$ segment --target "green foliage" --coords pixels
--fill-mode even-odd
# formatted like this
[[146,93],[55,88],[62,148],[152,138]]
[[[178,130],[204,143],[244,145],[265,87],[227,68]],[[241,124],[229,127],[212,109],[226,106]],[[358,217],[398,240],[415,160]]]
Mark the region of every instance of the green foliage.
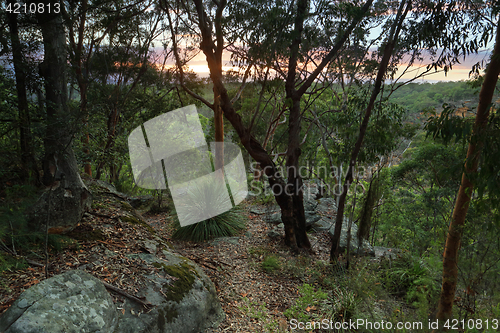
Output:
[[[428,134],[436,138],[441,138],[446,145],[454,139],[457,142],[470,143],[474,144],[480,142],[481,155],[479,161],[479,168],[477,173],[469,174],[468,177],[472,180],[474,184],[480,199],[484,199],[491,207],[500,204],[500,180],[498,164],[500,157],[500,118],[498,114],[498,110],[492,106],[488,122],[485,129],[480,132],[473,134],[472,130],[475,118],[469,117],[458,116],[454,107],[445,104],[443,106],[444,110],[438,115],[435,114],[429,118],[425,128]],[[498,214],[494,214],[496,222],[500,221]]]
[[264,259],[261,264],[262,270],[263,268],[266,272],[271,273],[280,269],[281,268],[281,264],[279,258],[275,255],[269,255],[264,258]]
[[455,107],[462,106],[465,102],[469,105],[477,103],[477,90],[469,84],[469,81],[457,81],[455,82],[419,83],[411,83],[403,86],[394,91],[390,97],[391,101],[403,107],[408,110],[414,121],[421,123],[426,120],[422,112],[426,109],[435,109],[440,110],[444,102]]
[[378,222],[374,236],[375,244],[392,247],[404,248],[419,256],[431,248],[434,254],[441,253],[444,239],[454,202],[454,198],[459,187],[462,164],[462,157],[466,147],[459,143],[448,146],[434,140],[424,140],[424,135],[420,134],[415,139],[411,147],[407,149],[402,162],[389,170],[389,177],[384,180],[384,185],[387,189],[383,192],[382,205],[377,209]]
[[279,325],[272,317],[269,310],[267,308],[266,303],[259,303],[256,301],[251,301],[246,297],[242,297],[242,305],[239,305],[238,308],[245,316],[252,318],[263,324],[262,326],[263,332],[270,333],[277,333],[286,332]]
[[25,248],[35,239],[41,240],[41,234],[34,232],[28,227],[25,215],[25,210],[33,204],[35,200],[35,196],[36,192],[33,186],[14,184],[4,189],[4,197],[0,206],[0,238],[2,247],[6,247],[9,252],[16,252]]
[[[24,255],[31,252],[34,249],[38,249],[43,247],[45,243],[45,234],[41,231],[34,231],[32,226],[28,225],[28,221],[26,220],[25,211],[34,203],[37,198],[37,191],[32,185],[26,185],[13,184],[4,189],[2,201],[0,207],[0,271],[11,269],[21,269],[25,267],[26,263],[21,257],[11,255]],[[70,248],[74,248],[78,246],[78,242],[66,236],[50,234],[48,238],[48,248],[58,252]]]
[[[0,65],[0,120],[0,158],[0,194],[7,181],[19,182],[25,175],[27,170],[23,168],[20,150],[20,124],[16,84],[14,78],[14,73]],[[41,148],[41,140],[32,140],[30,150],[31,148],[36,157],[41,157],[42,153]],[[37,133],[43,127],[36,123],[31,125],[30,130]],[[29,111],[34,113],[36,110],[34,105],[28,101],[28,105]],[[30,169],[28,177],[35,178]],[[33,182],[33,179],[25,179],[28,181]],[[33,117],[38,117],[38,114],[34,114]]]
[[357,302],[355,293],[349,290],[340,288],[336,288],[333,293],[331,302],[332,304],[331,317],[333,321],[338,322],[348,321],[354,318],[357,311]]
[[27,262],[23,259],[16,258],[9,254],[5,255],[1,252],[0,253],[0,273],[4,272],[5,271],[18,270],[27,268],[28,266]]
[[250,317],[258,320],[262,320],[266,318],[268,310],[265,303],[259,304],[255,301],[251,301],[247,298],[245,297],[244,296],[242,300],[244,304],[243,306],[238,306],[239,309],[246,315]]
[[468,141],[472,132],[472,126],[474,122],[474,118],[460,116],[455,114],[456,108],[451,105],[444,103],[442,112],[438,115],[434,112],[429,118],[426,123],[425,128],[427,131],[428,135],[432,135],[435,138],[441,138],[446,145],[454,138],[456,143],[460,141],[464,143]]
[[[406,249],[412,254],[422,258],[420,263],[410,259],[411,264],[399,268],[394,260],[391,270],[384,270],[383,280],[387,282],[387,289],[418,309],[418,313],[423,314],[434,306],[433,301],[437,300],[438,281],[442,265],[441,258],[452,212],[462,173],[467,140],[448,140],[447,146],[441,138],[423,140],[426,133],[421,133],[415,139],[400,164],[390,169],[390,191],[384,193],[382,200],[383,204],[379,209],[379,223],[376,227],[375,236],[375,244]],[[469,210],[462,236],[462,247],[459,257],[459,285],[457,293],[461,300],[455,308],[457,318],[464,318],[470,315],[469,309],[487,308],[478,295],[482,293],[490,295],[495,300],[498,296],[498,273],[500,269],[498,265],[498,229],[493,222],[499,214],[492,193],[488,191],[481,200],[474,194]],[[497,138],[492,136],[488,139],[494,142]]]
[[409,254],[405,254],[395,260],[385,260],[381,262],[381,271],[380,275],[384,284],[388,291],[395,295],[406,299],[413,307],[419,308],[424,315],[428,309],[428,304],[437,298],[440,289],[439,280],[435,278],[437,277],[440,271],[432,272],[428,264],[421,258],[414,258]]
[[[372,89],[368,84],[357,87],[353,87],[347,91],[336,92],[339,97],[334,99],[330,98],[326,93],[318,97],[316,104],[317,112],[328,110],[333,107],[342,112],[322,112],[323,116],[319,119],[321,124],[333,131],[334,140],[328,140],[328,147],[334,161],[338,163],[348,161],[357,139],[359,130],[368,101],[367,97]],[[387,100],[382,100],[375,105],[358,159],[358,163],[365,165],[376,163],[381,155],[385,155],[394,150],[399,143],[400,137],[410,137],[414,135],[415,129],[402,125],[407,111],[398,105]],[[313,139],[309,142],[316,145],[320,139]],[[321,147],[319,157],[326,156]],[[341,88],[334,85],[333,91]]]
[[309,278],[313,278],[314,282],[323,285],[323,278],[331,274],[327,267],[321,267],[322,261],[312,261],[309,257],[303,256],[296,256],[285,261],[283,265],[283,272],[292,276],[296,278],[304,279]]
[[140,187],[135,185],[134,177],[132,172],[132,168],[130,163],[130,159],[127,159],[120,169],[120,173],[118,179],[114,183],[115,188],[120,192],[128,194],[138,195],[145,194],[152,194],[156,191],[152,190],[144,189]]
[[248,250],[248,254],[249,252],[250,256],[258,258],[265,254],[268,254],[270,251],[270,249],[265,247],[250,247]]
[[[251,179],[249,186],[249,191],[252,196],[255,203],[263,205],[269,205],[275,202],[274,196],[271,189],[266,182],[262,180],[258,181]],[[261,176],[264,177],[266,176]]]
[[305,322],[310,320],[312,315],[311,310],[312,309],[320,306],[321,302],[328,298],[328,294],[324,292],[319,287],[317,290],[312,286],[306,283],[299,287],[299,292],[301,295],[297,300],[294,306],[284,311],[284,315],[289,319],[297,319],[298,321]]

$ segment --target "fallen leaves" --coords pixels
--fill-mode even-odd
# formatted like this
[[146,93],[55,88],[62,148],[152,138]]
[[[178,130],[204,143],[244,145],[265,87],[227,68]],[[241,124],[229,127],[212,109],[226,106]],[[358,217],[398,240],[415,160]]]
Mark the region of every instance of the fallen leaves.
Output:
[[[113,201],[111,205],[108,209],[100,209],[92,214],[85,215],[83,220],[69,235],[78,239],[77,246],[71,246],[60,252],[54,252],[51,248],[49,262],[49,277],[73,269],[84,269],[99,279],[132,295],[143,285],[143,274],[159,274],[159,269],[146,265],[140,258],[129,258],[130,255],[142,252],[138,243],[152,234],[143,226],[134,226],[117,218],[120,208],[112,207]],[[36,261],[28,258],[28,261],[37,265],[20,270],[5,272],[0,276],[0,314],[10,307],[23,291],[45,279],[44,264],[40,264],[44,257],[42,249],[31,249],[30,253]],[[118,302],[118,298],[113,294],[114,299]],[[127,239],[127,244],[122,240]]]
[[[270,239],[267,235],[268,225],[262,220],[262,216],[250,215],[247,232],[251,237],[240,234],[238,244],[232,244],[227,241],[195,243],[171,240],[172,224],[168,214],[158,214],[147,217],[148,224],[155,229],[157,239],[161,239],[173,247],[175,251],[197,263],[213,281],[226,317],[219,327],[206,333],[221,332],[236,332],[265,331],[265,323],[244,313],[240,309],[246,299],[259,305],[265,305],[270,319],[277,323],[283,332],[287,326],[287,320],[282,313],[293,305],[298,296],[298,287],[303,283],[295,277],[271,276],[261,271],[258,264],[264,257],[249,255],[249,248],[265,248],[270,252],[283,257],[292,257],[282,239]],[[150,252],[144,245],[144,240],[151,237],[151,233],[144,226],[131,224],[123,221],[118,217],[122,215],[119,207],[113,205],[112,199],[105,209],[101,208],[93,214],[86,215],[85,220],[80,226],[82,231],[102,235],[102,238],[90,239],[86,237],[78,242],[78,246],[59,253],[50,252],[49,273],[53,275],[72,269],[83,269],[105,282],[132,295],[136,295],[143,283],[142,276],[146,274],[166,275],[163,271],[144,264],[136,254]],[[42,267],[29,267],[23,270],[5,273],[0,278],[0,314],[4,312],[24,290],[45,279],[43,264]],[[329,252],[327,236],[320,242],[317,256],[321,258],[328,258]],[[126,310],[120,306],[122,298],[113,293],[113,297],[120,312],[124,315]],[[41,262],[44,255],[38,254],[33,259]],[[316,311],[316,307],[307,307],[306,312]],[[161,256],[161,246],[156,253]]]

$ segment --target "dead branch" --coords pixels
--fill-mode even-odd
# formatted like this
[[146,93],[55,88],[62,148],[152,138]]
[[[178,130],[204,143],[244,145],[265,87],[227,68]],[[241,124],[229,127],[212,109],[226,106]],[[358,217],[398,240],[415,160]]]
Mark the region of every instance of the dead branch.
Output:
[[106,288],[107,289],[117,293],[134,301],[142,306],[143,306],[143,308],[149,312],[154,306],[152,304],[148,303],[145,302],[135,296],[132,295],[121,289],[101,280],[100,281]]

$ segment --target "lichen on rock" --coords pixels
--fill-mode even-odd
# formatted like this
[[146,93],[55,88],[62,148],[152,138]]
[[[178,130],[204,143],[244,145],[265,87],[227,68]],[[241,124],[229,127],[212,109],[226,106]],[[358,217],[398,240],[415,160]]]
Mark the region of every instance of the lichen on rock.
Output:
[[118,319],[118,314],[112,299],[101,282],[83,270],[72,270],[43,281],[25,291],[3,315],[0,319],[0,331],[7,333],[46,333],[113,332],[117,325]]

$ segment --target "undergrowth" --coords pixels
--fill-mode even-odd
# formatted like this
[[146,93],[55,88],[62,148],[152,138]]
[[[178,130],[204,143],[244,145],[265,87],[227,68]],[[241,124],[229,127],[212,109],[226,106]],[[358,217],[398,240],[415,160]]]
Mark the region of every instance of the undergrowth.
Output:
[[[5,188],[3,197],[0,203],[0,272],[11,270],[22,269],[26,267],[25,257],[29,255],[35,260],[43,260],[43,257],[37,252],[45,246],[45,234],[41,231],[34,230],[33,226],[29,226],[25,214],[26,210],[35,202],[38,197],[36,188],[30,185],[17,185],[17,184]],[[69,248],[78,248],[78,242],[68,237],[61,235],[54,235],[50,234],[48,237],[48,249],[57,252]]]

